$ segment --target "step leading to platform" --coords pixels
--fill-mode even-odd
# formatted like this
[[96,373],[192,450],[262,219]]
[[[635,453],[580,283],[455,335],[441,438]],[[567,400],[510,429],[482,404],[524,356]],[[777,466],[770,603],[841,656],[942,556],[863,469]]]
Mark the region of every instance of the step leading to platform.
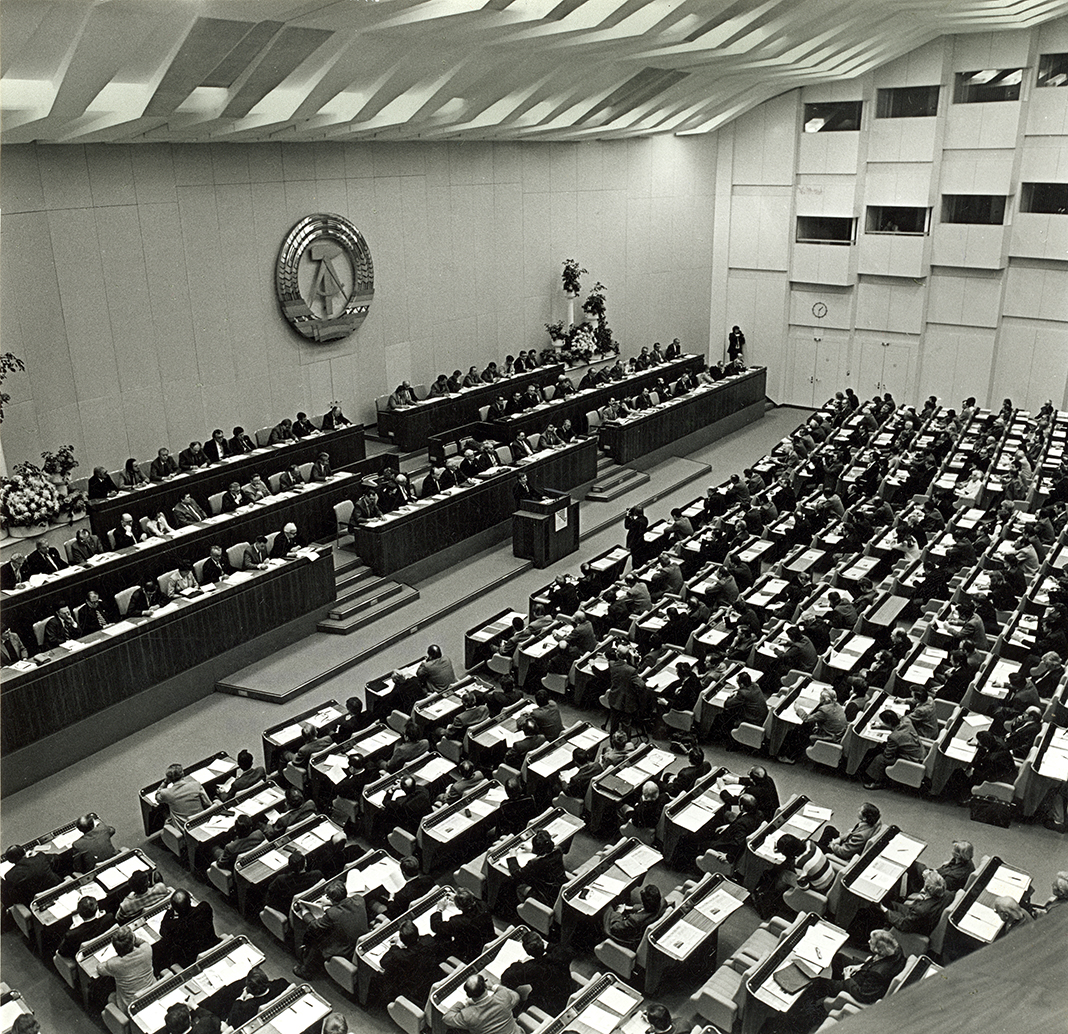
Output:
[[610,466],[599,472],[600,476],[585,496],[586,501],[609,502],[650,481],[649,474],[616,465],[610,461]]

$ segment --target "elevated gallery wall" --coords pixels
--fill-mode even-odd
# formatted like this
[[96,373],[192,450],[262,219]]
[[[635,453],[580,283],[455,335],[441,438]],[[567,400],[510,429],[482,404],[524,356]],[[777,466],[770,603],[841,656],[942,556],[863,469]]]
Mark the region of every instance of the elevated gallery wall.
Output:
[[[712,325],[736,321],[747,330],[753,358],[768,365],[768,394],[778,401],[804,405],[820,404],[836,387],[852,384],[863,397],[885,389],[913,401],[934,394],[953,406],[972,393],[989,405],[1009,395],[1018,405],[1036,408],[1047,399],[1068,407],[1068,213],[1028,212],[1030,183],[1053,183],[1068,191],[1068,86],[1038,86],[1044,68],[1064,65],[1068,51],[1068,18],[1032,30],[944,37],[858,79],[803,88],[767,102],[719,131]],[[956,103],[959,72],[1019,70],[1019,99]],[[951,222],[946,196],[995,195],[1004,198],[1004,216],[997,224]],[[932,114],[915,117],[876,117],[892,97],[878,91],[939,86]],[[805,106],[863,101],[859,129],[805,132],[806,116],[826,117],[826,111]],[[922,220],[912,233],[893,228],[905,208]],[[850,233],[847,242],[815,243],[811,237],[828,236],[841,226]],[[923,94],[918,90],[894,98],[922,106]]]
[[[374,421],[373,399],[406,378],[413,382],[549,342],[542,324],[567,315],[558,275],[565,257],[588,267],[584,291],[600,278],[608,288],[608,320],[628,350],[677,335],[694,352],[708,347],[716,138],[668,136],[580,145],[483,143],[5,146],[1,181],[3,342],[28,365],[4,384],[12,398],[2,429],[7,465],[73,442],[86,475],[91,464],[119,467],[128,455],[147,459],[164,443],[173,450],[237,422],[252,430],[303,409],[314,415],[338,397],[351,418]],[[274,264],[283,236],[299,218],[321,211],[345,214],[364,232],[375,264],[375,298],[366,321],[352,337],[328,344],[309,344],[282,320],[274,294]]]

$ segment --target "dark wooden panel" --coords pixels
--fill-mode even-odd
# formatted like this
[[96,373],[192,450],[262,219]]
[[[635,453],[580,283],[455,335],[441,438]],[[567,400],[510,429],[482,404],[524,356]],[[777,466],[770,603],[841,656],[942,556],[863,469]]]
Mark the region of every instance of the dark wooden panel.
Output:
[[521,432],[525,434],[540,433],[551,423],[559,428],[564,419],[570,419],[578,431],[586,430],[586,413],[602,408],[611,398],[632,397],[647,388],[652,389],[661,378],[670,386],[685,372],[698,372],[704,363],[702,357],[694,355],[683,357],[628,377],[551,402],[545,406],[491,422],[492,426],[499,429],[495,437],[502,442],[510,442]]
[[[361,557],[378,575],[388,575],[510,518],[515,509],[513,490],[519,469],[510,470],[456,495],[444,497],[427,506],[382,525],[357,529],[356,548]],[[565,491],[596,478],[596,440],[584,439],[522,468],[536,487]]]
[[381,435],[389,435],[403,451],[408,452],[424,448],[429,435],[479,420],[479,408],[489,405],[498,394],[510,395],[516,391],[525,391],[530,383],[543,387],[556,381],[565,370],[563,364],[553,364],[497,381],[430,404],[420,404],[401,410],[378,410],[377,432]]
[[195,472],[135,491],[124,491],[113,497],[92,502],[89,515],[92,530],[103,540],[106,533],[117,528],[122,513],[129,512],[134,516],[135,524],[144,516],[151,516],[161,510],[168,512],[189,491],[204,509],[208,511],[207,500],[212,494],[225,491],[231,482],[247,483],[253,473],[260,473],[265,480],[290,466],[314,461],[321,451],[330,453],[332,469],[338,470],[363,460],[366,456],[363,425],[356,424],[300,440],[284,447],[261,449],[233,460],[199,469]]
[[620,424],[608,423],[599,429],[600,442],[617,463],[624,464],[693,433],[762,400],[765,394],[766,372],[763,368],[755,368],[735,379],[719,382],[710,389],[693,393],[675,400],[667,407],[649,412],[637,419]]
[[176,612],[142,622],[137,628],[113,638],[105,637],[82,650],[30,671],[5,677],[2,688],[2,734],[0,744],[4,753],[19,749],[111,706],[135,698],[138,693],[236,646],[329,603],[336,597],[332,554],[326,550],[316,561],[299,560],[259,574],[248,583],[191,602]]

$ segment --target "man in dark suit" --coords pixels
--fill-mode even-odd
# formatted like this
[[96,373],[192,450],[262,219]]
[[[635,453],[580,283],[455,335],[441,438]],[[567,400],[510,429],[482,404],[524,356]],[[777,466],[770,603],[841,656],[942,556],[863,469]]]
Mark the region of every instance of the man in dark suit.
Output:
[[409,856],[400,861],[400,871],[406,882],[390,898],[380,904],[382,913],[390,920],[395,919],[404,914],[414,902],[426,894],[436,886],[436,882],[432,875],[421,873],[419,861],[415,857]]
[[260,966],[251,968],[243,982],[234,982],[226,985],[200,1003],[203,1008],[235,1029],[254,1017],[262,1008],[283,993],[290,984],[285,978],[268,979]]
[[115,622],[116,617],[102,599],[99,593],[94,590],[89,590],[86,603],[79,609],[77,617],[78,633],[79,638],[97,631]]
[[76,824],[81,836],[72,844],[73,862],[73,872],[84,874],[101,862],[114,856],[117,852],[110,838],[116,833],[114,828],[105,824],[93,812],[79,818]]
[[560,889],[567,878],[561,849],[555,845],[550,834],[545,829],[535,832],[530,845],[535,857],[521,867],[515,857],[509,856],[507,862],[509,871],[517,885],[517,895],[522,900],[531,897],[550,907],[554,906]]
[[276,537],[270,552],[270,558],[285,559],[290,552],[306,545],[304,538],[299,535],[296,524],[290,522],[285,525],[280,533]]
[[220,509],[221,513],[230,513],[235,511],[247,502],[242,492],[240,483],[236,481],[230,483],[221,500]]
[[202,567],[201,584],[212,584],[233,573],[233,569],[226,555],[220,546],[214,544],[210,550],[210,554]]
[[356,899],[348,896],[343,882],[332,882],[326,888],[325,895],[330,903],[323,915],[309,924],[300,947],[301,962],[292,970],[299,979],[309,979],[319,974],[326,958],[337,956],[351,957],[358,938],[362,932],[363,911]]
[[228,841],[220,848],[215,849],[215,862],[218,867],[226,871],[232,871],[237,858],[241,855],[265,842],[266,836],[262,829],[255,827],[250,816],[240,812],[235,818],[232,835]]
[[179,467],[183,472],[193,470],[208,465],[210,461],[200,441],[191,441],[188,448],[179,452]]
[[243,427],[235,426],[233,429],[233,434],[229,442],[230,451],[232,455],[239,455],[253,451],[256,447],[252,440],[245,432]]
[[0,589],[10,590],[23,583],[27,575],[24,569],[27,557],[23,554],[17,552],[12,554],[11,558],[0,567]]
[[441,971],[438,967],[438,961],[446,956],[438,949],[433,939],[421,936],[413,921],[404,921],[399,928],[396,941],[383,956],[380,963],[384,978],[383,985],[383,997],[388,1001],[402,995],[415,1002],[425,1002],[434,983],[441,979]]
[[454,901],[460,912],[447,920],[443,918],[440,908],[431,913],[430,922],[436,941],[445,956],[454,954],[463,961],[470,962],[480,954],[484,947],[495,935],[492,913],[482,901],[464,887],[455,892]]
[[238,772],[229,788],[225,793],[218,793],[219,799],[227,800],[231,799],[244,790],[248,789],[265,779],[267,774],[262,766],[255,766],[252,753],[247,750],[241,750],[237,756]]
[[192,494],[187,492],[174,507],[172,511],[176,527],[180,528],[203,521],[207,516],[198,502],[193,498]]
[[4,854],[4,860],[12,865],[0,884],[0,907],[6,909],[17,903],[28,905],[37,894],[59,884],[62,878],[53,871],[50,856],[42,853],[28,854],[24,846],[16,844],[9,847]]
[[205,900],[194,905],[189,892],[180,888],[173,892],[169,906],[162,917],[160,925],[160,940],[153,945],[154,969],[158,972],[169,966],[176,965],[183,968],[192,965],[199,954],[218,943],[219,937],[214,930],[212,906]]
[[53,616],[49,618],[44,628],[43,644],[45,649],[49,650],[68,640],[78,638],[78,625],[68,605],[64,602],[60,602]]
[[166,447],[158,450],[157,458],[151,461],[149,473],[150,479],[154,481],[161,481],[178,474],[178,465]]
[[93,475],[88,479],[87,494],[90,500],[102,499],[117,494],[118,490],[105,467],[99,466],[94,468]]
[[440,478],[441,469],[435,465],[432,465],[422,483],[420,490],[420,498],[427,498],[437,494],[441,491]]
[[277,874],[267,886],[265,905],[287,916],[294,896],[310,888],[323,879],[323,874],[318,870],[307,870],[304,856],[295,848],[290,850],[287,867]]
[[116,925],[115,917],[112,913],[100,912],[97,898],[87,895],[79,899],[77,907],[77,916],[80,922],[69,928],[57,950],[57,954],[72,960],[82,944],[95,938],[106,932]]
[[26,559],[21,570],[23,581],[36,574],[52,574],[64,569],[68,566],[57,550],[42,539],[38,539],[34,550]]
[[210,462],[216,463],[230,456],[232,452],[230,445],[227,440],[222,429],[215,429],[212,433],[212,437],[204,445],[203,450],[205,454]]

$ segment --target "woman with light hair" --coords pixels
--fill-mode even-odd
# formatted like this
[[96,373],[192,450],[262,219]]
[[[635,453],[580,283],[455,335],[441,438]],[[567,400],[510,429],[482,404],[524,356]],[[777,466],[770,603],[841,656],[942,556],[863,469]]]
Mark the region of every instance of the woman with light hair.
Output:
[[1043,906],[1045,913],[1048,913],[1053,910],[1068,903],[1068,872],[1062,871],[1057,873],[1052,884],[1052,895]]
[[826,998],[834,998],[844,991],[862,1004],[871,1004],[885,996],[891,982],[905,967],[905,958],[897,941],[889,930],[877,929],[870,933],[868,943],[870,954],[862,963],[841,968],[845,957],[838,953],[832,961],[832,978],[816,978],[806,986],[786,1015],[786,1026],[791,1030],[809,1030],[828,1018],[822,1002]]
[[937,870],[929,870],[924,874],[923,889],[908,896],[901,905],[886,909],[886,920],[892,928],[902,933],[914,933],[929,937],[951,899],[947,896],[945,880]]

